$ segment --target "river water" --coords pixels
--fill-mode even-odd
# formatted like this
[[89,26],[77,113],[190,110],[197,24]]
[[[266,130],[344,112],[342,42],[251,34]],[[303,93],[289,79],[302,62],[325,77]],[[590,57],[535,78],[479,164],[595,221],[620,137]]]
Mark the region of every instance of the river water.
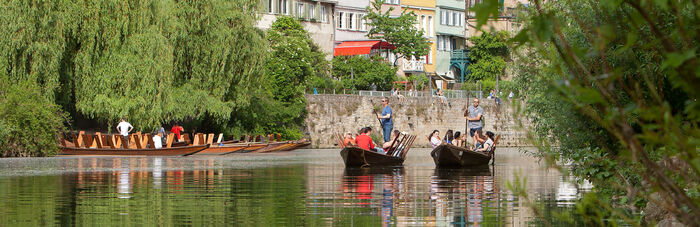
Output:
[[[97,226],[106,225],[152,225],[333,226],[518,226],[536,225],[538,219],[528,207],[530,203],[542,207],[544,220],[550,218],[553,211],[566,211],[588,186],[582,188],[566,182],[559,172],[545,168],[516,148],[502,148],[497,152],[495,165],[489,168],[465,170],[436,169],[427,149],[413,148],[402,168],[382,168],[356,169],[344,168],[338,149],[311,149],[280,153],[258,154],[238,154],[226,156],[156,157],[89,157],[13,158],[0,159],[0,226],[75,225]],[[509,190],[508,183],[526,178],[526,197],[517,195]]]

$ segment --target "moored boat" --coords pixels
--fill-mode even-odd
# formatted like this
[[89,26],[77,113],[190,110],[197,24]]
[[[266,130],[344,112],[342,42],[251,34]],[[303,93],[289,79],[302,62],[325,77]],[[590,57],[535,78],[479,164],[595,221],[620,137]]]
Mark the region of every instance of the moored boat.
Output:
[[154,149],[156,148],[129,149],[98,148],[88,148],[66,147],[61,147],[59,155],[94,155],[117,156],[185,156],[194,154],[203,150],[210,146],[207,144],[205,145],[185,146],[177,147]]
[[223,155],[231,153],[235,153],[242,152],[246,150],[255,150],[266,146],[266,144],[254,143],[243,143],[245,144],[229,143],[231,144],[215,145],[210,145],[208,148],[196,154],[199,155]]

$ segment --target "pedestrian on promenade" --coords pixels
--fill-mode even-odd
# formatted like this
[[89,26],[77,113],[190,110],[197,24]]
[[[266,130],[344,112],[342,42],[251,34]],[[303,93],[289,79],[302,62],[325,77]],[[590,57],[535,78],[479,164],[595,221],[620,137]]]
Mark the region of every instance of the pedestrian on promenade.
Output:
[[383,99],[382,97],[383,112],[382,110],[381,116],[378,116],[379,119],[381,119],[382,129],[383,127],[383,132],[384,142],[387,142],[391,140],[391,134],[393,127],[393,121],[392,110],[388,104],[388,100],[385,96]]
[[478,98],[474,98],[473,102],[473,106],[469,106],[464,114],[464,115],[467,119],[467,126],[469,129],[469,133],[472,138],[473,138],[474,142],[475,145],[477,141],[474,133],[478,130],[481,130],[483,126],[482,123],[482,116],[484,112],[483,108],[479,106],[479,100]]
[[133,128],[133,126],[129,123],[126,120],[124,116],[123,118],[122,116],[121,121],[116,127],[118,132],[123,136],[124,140],[126,143],[125,149],[128,148],[128,144],[129,138],[128,140],[128,135]]

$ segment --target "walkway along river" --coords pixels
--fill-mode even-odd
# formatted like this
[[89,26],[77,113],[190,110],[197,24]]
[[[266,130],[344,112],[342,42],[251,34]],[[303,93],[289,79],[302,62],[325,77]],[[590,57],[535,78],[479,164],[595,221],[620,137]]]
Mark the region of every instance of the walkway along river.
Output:
[[522,154],[515,148],[501,148],[496,156],[496,165],[490,168],[470,170],[437,170],[429,156],[430,149],[412,149],[403,168],[345,169],[337,149],[299,150],[287,153],[265,154],[244,154],[210,157],[82,157],[14,158],[0,159],[0,223],[10,226],[23,225],[84,225],[93,226],[111,223],[143,225],[231,225],[294,226],[313,225],[318,226],[341,225],[345,226],[410,225],[484,225],[498,224],[513,226],[526,225],[535,219],[519,197],[507,190],[506,183],[514,179],[516,170],[526,177],[529,197],[536,198],[547,210],[565,210],[580,193],[573,185],[564,182],[558,172],[541,168],[535,159]]

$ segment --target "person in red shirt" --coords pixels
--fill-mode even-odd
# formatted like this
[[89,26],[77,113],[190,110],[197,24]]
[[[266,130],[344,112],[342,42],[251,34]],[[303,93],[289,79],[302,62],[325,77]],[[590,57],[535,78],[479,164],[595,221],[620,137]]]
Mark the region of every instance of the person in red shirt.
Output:
[[185,131],[184,130],[184,128],[182,127],[176,122],[171,129],[171,133],[175,134],[177,141],[181,141],[181,132]]
[[356,144],[361,148],[367,150],[373,151],[384,154],[384,152],[382,148],[375,147],[371,137],[368,135],[370,135],[372,130],[370,127],[366,127],[361,130],[361,134],[357,136],[356,140]]

